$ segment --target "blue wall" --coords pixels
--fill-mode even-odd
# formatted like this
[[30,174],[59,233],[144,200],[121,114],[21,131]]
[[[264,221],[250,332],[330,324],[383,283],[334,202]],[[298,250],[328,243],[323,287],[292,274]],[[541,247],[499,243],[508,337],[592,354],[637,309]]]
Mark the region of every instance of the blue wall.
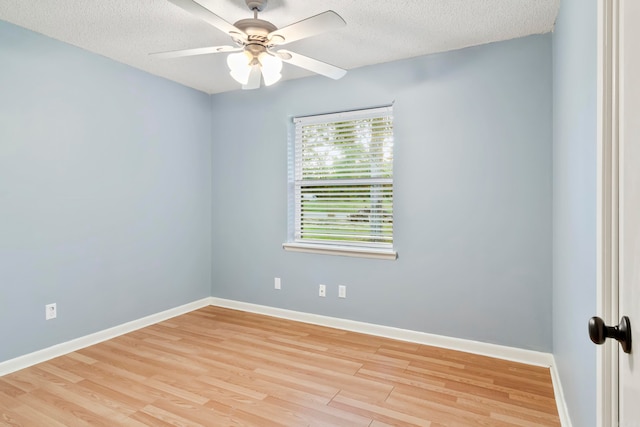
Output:
[[[289,81],[259,91],[235,92],[213,95],[213,296],[444,335],[537,350],[552,351],[551,316],[552,87],[551,34],[547,34],[353,70],[339,82],[320,77]],[[280,245],[287,239],[287,156],[292,117],[394,103],[395,118],[395,244],[400,259],[388,261],[285,252]],[[348,299],[337,299],[337,286],[347,285]],[[326,299],[316,296],[319,283],[329,286]],[[282,291],[273,290],[273,277],[282,277]]]
[[[211,105],[209,96],[0,21],[0,224],[0,362],[27,353],[202,298],[210,295],[211,273],[211,146]],[[44,321],[44,305],[53,302],[58,304],[58,319]]]
[[582,427],[596,426],[596,349],[587,336],[587,320],[596,313],[596,234],[597,110],[597,1],[562,0],[553,40],[554,117],[553,174],[553,348],[573,424]]

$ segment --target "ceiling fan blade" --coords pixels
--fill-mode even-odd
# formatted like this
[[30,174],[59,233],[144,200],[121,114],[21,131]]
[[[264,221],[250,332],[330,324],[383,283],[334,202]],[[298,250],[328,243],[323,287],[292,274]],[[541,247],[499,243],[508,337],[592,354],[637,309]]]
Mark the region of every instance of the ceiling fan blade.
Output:
[[247,84],[243,85],[241,89],[248,90],[257,89],[260,87],[261,79],[261,70],[260,65],[253,65],[251,70]]
[[283,61],[302,68],[306,69],[333,79],[339,79],[345,75],[347,71],[327,63],[286,50],[280,50],[275,52]]
[[345,26],[346,22],[335,12],[330,10],[292,24],[280,29],[274,31],[269,34],[268,38],[273,44],[280,45],[306,38]]
[[173,58],[190,56],[219,53],[239,51],[243,49],[239,47],[227,46],[217,46],[211,47],[196,48],[163,52],[151,53],[150,56],[161,58]]
[[248,38],[247,34],[200,4],[193,0],[168,0],[168,1],[199,18],[222,31],[231,35],[233,38],[244,39]]

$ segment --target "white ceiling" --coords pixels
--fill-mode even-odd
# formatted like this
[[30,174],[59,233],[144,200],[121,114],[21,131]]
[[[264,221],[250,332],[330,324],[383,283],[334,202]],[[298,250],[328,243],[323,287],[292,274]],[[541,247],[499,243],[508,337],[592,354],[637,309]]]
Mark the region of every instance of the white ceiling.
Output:
[[[349,70],[358,67],[552,31],[561,0],[269,0],[266,8],[259,16],[280,28],[326,10],[336,11],[348,24],[338,30],[288,44],[285,48]],[[207,93],[216,93],[240,89],[240,85],[229,76],[225,53],[169,59],[154,58],[147,54],[154,52],[232,44],[227,35],[165,0],[0,0],[0,19],[4,20]],[[201,4],[231,23],[253,16],[243,0],[198,0]],[[283,79],[296,78],[312,74],[286,63],[283,70]]]

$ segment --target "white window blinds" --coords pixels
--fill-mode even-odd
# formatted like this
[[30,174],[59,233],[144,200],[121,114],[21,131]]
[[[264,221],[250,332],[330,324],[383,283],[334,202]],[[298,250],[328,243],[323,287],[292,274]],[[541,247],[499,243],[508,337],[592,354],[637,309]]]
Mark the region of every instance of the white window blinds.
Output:
[[295,118],[295,228],[294,233],[296,242],[360,246],[370,248],[393,248],[393,120],[392,107],[379,108],[332,114]]

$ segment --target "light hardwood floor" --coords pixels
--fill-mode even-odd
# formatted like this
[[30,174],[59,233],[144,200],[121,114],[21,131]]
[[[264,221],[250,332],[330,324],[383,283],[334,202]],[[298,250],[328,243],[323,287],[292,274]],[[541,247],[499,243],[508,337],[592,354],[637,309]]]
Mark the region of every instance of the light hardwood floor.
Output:
[[20,371],[0,377],[0,425],[49,427],[68,426],[320,426],[560,426],[549,370],[485,357],[215,307],[206,307]]

